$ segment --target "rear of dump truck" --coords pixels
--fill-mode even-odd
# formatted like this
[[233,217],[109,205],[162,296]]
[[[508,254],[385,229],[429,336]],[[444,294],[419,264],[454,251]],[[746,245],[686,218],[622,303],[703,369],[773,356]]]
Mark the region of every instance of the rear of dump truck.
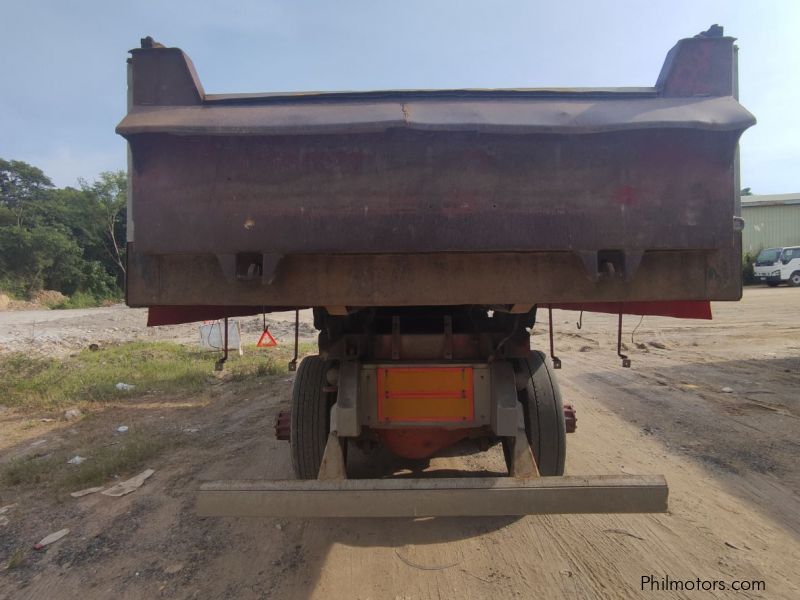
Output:
[[[741,133],[756,121],[737,101],[736,46],[716,28],[679,42],[669,53],[654,88],[458,90],[206,95],[186,54],[145,39],[129,60],[129,111],[116,130],[130,142],[127,304],[149,308],[152,325],[313,307],[320,353],[304,358],[297,369],[290,412],[278,418],[277,436],[289,441],[296,481],[214,481],[201,485],[198,510],[204,515],[345,516],[503,515],[561,512],[642,512],[666,510],[667,486],[660,476],[564,476],[566,436],[575,426],[575,408],[563,403],[554,372],[552,320],[542,318],[554,307],[636,314],[709,317],[709,301],[741,298],[741,222],[739,218],[737,146]],[[483,449],[502,444],[509,476],[429,479],[347,479],[347,446],[384,447],[401,457],[423,459],[466,439]],[[531,329],[540,321],[550,325],[550,356],[531,345]]]

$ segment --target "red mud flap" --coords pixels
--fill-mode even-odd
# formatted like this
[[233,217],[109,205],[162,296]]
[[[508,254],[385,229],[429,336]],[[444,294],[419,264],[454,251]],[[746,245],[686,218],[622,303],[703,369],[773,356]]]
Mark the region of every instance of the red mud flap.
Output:
[[280,517],[316,518],[389,517],[517,516],[533,514],[628,513],[667,512],[668,487],[663,476],[615,476],[568,476],[531,479],[475,477],[439,479],[373,479],[261,481],[251,480],[210,482],[202,484],[198,495],[197,512],[199,516]]

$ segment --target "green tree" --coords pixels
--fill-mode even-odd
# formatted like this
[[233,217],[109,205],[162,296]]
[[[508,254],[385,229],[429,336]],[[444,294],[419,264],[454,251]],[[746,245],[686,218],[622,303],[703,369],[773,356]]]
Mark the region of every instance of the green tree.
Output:
[[40,169],[22,161],[0,159],[0,206],[13,216],[18,228],[21,228],[32,204],[41,199],[53,186],[52,182]]
[[30,229],[13,226],[0,227],[0,278],[13,293],[30,296],[43,289],[53,289],[69,295],[78,291],[84,281],[84,263],[81,249],[70,235],[61,228],[42,226]]
[[70,295],[80,292],[99,300],[118,295],[125,276],[126,207],[126,175],[123,171],[102,173],[92,184],[82,181],[80,188],[55,188],[49,178],[39,169],[21,161],[0,159],[0,288],[17,295],[30,297],[41,289],[52,289]]
[[123,282],[126,270],[125,257],[127,206],[127,177],[124,171],[102,172],[97,180],[92,185],[81,179],[81,189],[91,197],[96,206],[102,232],[103,246],[114,263],[119,278]]

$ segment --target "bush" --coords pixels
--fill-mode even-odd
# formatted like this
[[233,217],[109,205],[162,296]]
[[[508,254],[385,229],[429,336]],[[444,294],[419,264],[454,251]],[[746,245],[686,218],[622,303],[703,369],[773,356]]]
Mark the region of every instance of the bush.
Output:
[[36,295],[33,299],[36,303],[45,306],[49,308],[53,308],[67,301],[69,299],[60,292],[53,290],[44,290],[36,294]]
[[98,304],[107,299],[112,298],[119,298],[120,294],[120,290],[117,286],[115,276],[109,273],[101,263],[97,261],[86,262],[83,269],[83,279],[79,290],[89,296],[93,297]]
[[68,295],[77,291],[83,280],[82,268],[83,264],[82,251],[73,238],[58,228],[42,226],[31,230],[12,226],[0,227],[0,278],[6,281],[17,283],[11,291],[16,292],[20,287],[28,298],[40,290],[47,289],[57,290]]
[[[34,300],[45,290],[53,290],[68,296],[80,295],[82,306],[96,306],[106,299],[119,297],[119,291],[115,276],[109,273],[99,261],[85,261],[81,249],[73,238],[59,228],[43,226],[30,230],[9,226],[0,228],[0,288],[9,295]],[[43,302],[50,307],[64,307],[62,302]]]
[[71,309],[90,308],[100,306],[104,299],[96,297],[90,294],[83,292],[76,292],[76,293],[60,302],[56,304],[51,305],[50,308],[55,309]]
[[25,282],[18,278],[11,276],[4,276],[0,275],[0,292],[8,296],[12,300],[24,300],[27,296]]

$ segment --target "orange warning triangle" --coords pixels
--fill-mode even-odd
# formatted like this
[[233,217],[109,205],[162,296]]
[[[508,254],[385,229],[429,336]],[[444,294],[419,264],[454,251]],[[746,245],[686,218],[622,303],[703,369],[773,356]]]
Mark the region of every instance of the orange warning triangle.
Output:
[[259,340],[256,345],[258,347],[270,347],[277,346],[277,342],[271,334],[267,328],[262,334]]

